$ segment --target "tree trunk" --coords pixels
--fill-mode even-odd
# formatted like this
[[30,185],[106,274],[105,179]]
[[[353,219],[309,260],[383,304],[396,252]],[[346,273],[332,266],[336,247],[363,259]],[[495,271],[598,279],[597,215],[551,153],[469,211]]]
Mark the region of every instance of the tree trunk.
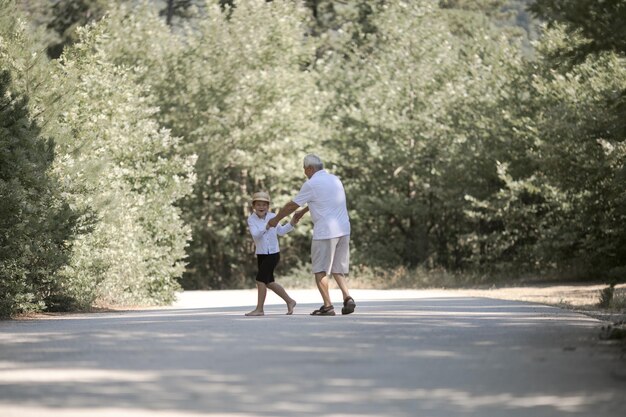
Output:
[[176,0],[167,0],[166,25],[171,26],[174,12],[174,1]]

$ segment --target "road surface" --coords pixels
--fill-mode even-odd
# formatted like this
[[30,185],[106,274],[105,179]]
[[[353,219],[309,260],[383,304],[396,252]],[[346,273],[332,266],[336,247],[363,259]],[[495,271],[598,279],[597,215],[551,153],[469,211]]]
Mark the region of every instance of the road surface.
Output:
[[291,291],[298,303],[294,316],[287,316],[276,295],[269,295],[265,317],[244,317],[256,301],[254,291],[185,292],[174,306],[162,309],[75,315],[0,322],[0,417],[187,417],[210,416],[242,417],[343,416],[379,417],[530,416],[623,416],[626,409],[626,367],[621,349],[598,338],[602,323],[587,316],[543,305],[469,297],[446,291],[353,291],[358,307],[353,316],[313,317],[308,313],[320,305],[316,290]]

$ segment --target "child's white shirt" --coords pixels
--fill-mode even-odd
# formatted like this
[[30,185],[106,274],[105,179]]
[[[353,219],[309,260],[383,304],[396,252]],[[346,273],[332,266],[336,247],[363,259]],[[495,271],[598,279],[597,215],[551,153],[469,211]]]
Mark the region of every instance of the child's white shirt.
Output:
[[268,212],[263,220],[255,213],[251,214],[248,219],[248,226],[256,247],[255,254],[271,254],[278,253],[280,250],[277,236],[282,236],[294,229],[294,227],[289,223],[282,225],[278,225],[274,228],[266,229],[267,222],[276,216],[274,213]]

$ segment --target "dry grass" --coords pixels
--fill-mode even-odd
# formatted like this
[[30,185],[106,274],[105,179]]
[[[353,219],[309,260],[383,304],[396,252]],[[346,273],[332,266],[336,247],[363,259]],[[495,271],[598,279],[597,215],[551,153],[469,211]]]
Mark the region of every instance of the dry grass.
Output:
[[[554,285],[528,286],[493,288],[485,290],[479,290],[469,289],[460,291],[476,296],[513,300],[533,302],[550,305],[580,309],[591,309],[598,308],[600,293],[608,285],[602,284],[592,284],[588,285],[580,284],[575,285]],[[626,284],[616,286],[614,298],[613,308],[616,312],[623,311],[624,306],[622,301],[626,295]]]

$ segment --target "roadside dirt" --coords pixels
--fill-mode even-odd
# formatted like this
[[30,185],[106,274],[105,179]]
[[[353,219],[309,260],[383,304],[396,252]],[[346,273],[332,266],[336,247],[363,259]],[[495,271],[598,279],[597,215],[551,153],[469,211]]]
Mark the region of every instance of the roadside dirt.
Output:
[[614,299],[617,306],[609,309],[599,308],[600,292],[608,286],[603,284],[585,285],[580,285],[540,285],[483,289],[472,289],[450,290],[463,293],[472,296],[532,302],[555,306],[572,310],[615,324],[626,324],[626,284],[622,284],[615,287]]

